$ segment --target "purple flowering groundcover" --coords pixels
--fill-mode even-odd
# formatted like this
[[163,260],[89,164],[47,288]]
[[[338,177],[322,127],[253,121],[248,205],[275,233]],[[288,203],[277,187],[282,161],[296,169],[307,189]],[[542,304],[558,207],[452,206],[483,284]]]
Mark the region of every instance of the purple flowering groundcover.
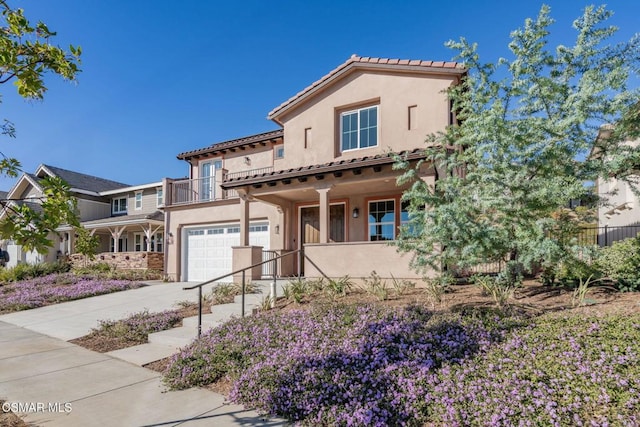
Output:
[[28,280],[7,284],[0,286],[0,312],[16,311],[39,307],[44,305],[82,298],[141,287],[142,284],[125,280],[117,280],[97,278],[90,276],[78,276],[71,273],[53,274]]
[[546,317],[530,320],[505,317],[452,314],[433,314],[421,307],[387,308],[372,305],[336,306],[306,311],[270,312],[243,319],[235,319],[209,332],[173,357],[164,377],[165,384],[174,390],[209,384],[225,378],[234,382],[229,400],[305,425],[385,426],[390,425],[494,426],[529,425],[603,425],[636,426],[640,424],[640,316],[591,318],[571,317]]

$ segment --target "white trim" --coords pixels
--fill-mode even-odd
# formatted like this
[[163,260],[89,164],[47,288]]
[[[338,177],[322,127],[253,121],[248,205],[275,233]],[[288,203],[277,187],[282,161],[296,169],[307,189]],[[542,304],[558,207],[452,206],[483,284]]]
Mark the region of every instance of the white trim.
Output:
[[[158,188],[156,188],[156,207],[163,207],[164,205],[164,188],[162,187]],[[161,199],[158,195],[159,192],[161,192]]]
[[100,192],[99,195],[104,196],[111,195],[115,195],[119,193],[128,193],[134,191],[157,187],[162,187],[162,181],[157,182],[146,184],[136,185],[138,186],[123,187],[118,189],[105,191]]
[[38,190],[42,193],[43,192],[42,187],[27,174],[23,172],[23,174],[9,192],[8,191],[7,199],[13,199],[14,194],[17,190],[19,186],[23,183],[24,180],[27,180],[29,184],[33,187]]
[[89,195],[97,197],[100,197],[101,195],[100,193],[86,190],[75,188],[70,188],[70,191],[73,192],[81,194]]
[[[136,191],[134,194],[134,210],[142,210],[143,200],[143,191]],[[138,201],[138,197],[139,195],[139,199]],[[139,205],[138,207],[138,203],[139,201]]]
[[[340,152],[343,153],[371,148],[375,148],[380,146],[380,103],[349,110],[343,111],[339,113],[339,120],[340,124],[339,135],[339,144]],[[376,107],[376,144],[365,147],[360,147],[360,132],[361,128],[360,123],[360,111],[371,109]],[[357,119],[357,142],[358,146],[355,148],[343,149],[343,120],[344,115],[348,115],[356,113]]]
[[[394,205],[393,216],[393,238],[389,240],[376,240],[375,242],[383,241],[384,242],[394,241],[397,237],[398,232],[398,228],[401,224],[397,223],[398,216],[397,215],[398,211],[397,210],[398,207],[395,198],[383,198],[379,199],[371,199],[367,200],[366,206],[367,210],[365,214],[367,215],[366,223],[367,225],[367,241],[371,242],[371,233],[370,235],[371,227],[370,229],[372,223],[368,220],[370,213],[370,204],[372,203],[385,202],[392,201]],[[389,222],[374,222],[373,224],[389,225]]]
[[[110,222],[89,224],[82,224],[85,228],[89,229],[109,227],[118,226],[130,225],[143,224],[149,224],[164,225],[163,221],[148,219],[137,219],[133,220],[126,220],[114,222]],[[127,218],[124,215],[123,218]]]
[[[126,197],[115,197],[111,199],[111,213],[112,215],[121,214],[126,214],[128,211],[128,197],[124,196]],[[114,203],[116,200],[119,201],[124,199],[126,201],[125,208],[124,210],[114,210]],[[119,204],[118,202],[118,207],[120,207]]]
[[[144,246],[145,240],[144,242],[145,234],[142,232],[134,232],[133,235],[133,252],[145,252],[144,247]],[[139,236],[140,238],[140,250],[136,249],[137,242],[136,241]]]

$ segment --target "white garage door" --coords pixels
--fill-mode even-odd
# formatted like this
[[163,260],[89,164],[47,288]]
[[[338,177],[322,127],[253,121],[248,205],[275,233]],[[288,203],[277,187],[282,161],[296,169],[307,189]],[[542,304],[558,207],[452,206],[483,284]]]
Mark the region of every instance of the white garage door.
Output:
[[[232,272],[232,246],[240,246],[240,224],[230,224],[205,227],[191,228],[186,230],[186,239],[185,243],[187,272],[186,280],[201,282]],[[265,249],[269,249],[269,230],[268,223],[251,223],[249,233],[250,245],[261,246]],[[234,279],[230,276],[220,282],[230,282]]]

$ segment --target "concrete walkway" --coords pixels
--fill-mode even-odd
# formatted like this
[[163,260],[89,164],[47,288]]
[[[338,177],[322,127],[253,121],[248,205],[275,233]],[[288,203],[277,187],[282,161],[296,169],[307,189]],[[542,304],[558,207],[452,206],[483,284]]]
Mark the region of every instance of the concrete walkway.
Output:
[[87,334],[102,319],[118,319],[145,309],[156,311],[173,308],[176,302],[186,300],[197,301],[197,292],[182,290],[184,283],[162,283],[142,288],[74,301],[0,316],[0,397],[12,404],[33,405],[16,412],[33,426],[190,426],[285,425],[281,420],[265,420],[256,413],[237,405],[225,405],[223,396],[204,389],[193,389],[167,392],[161,383],[160,374],[108,354],[101,354],[87,350],[65,341]]

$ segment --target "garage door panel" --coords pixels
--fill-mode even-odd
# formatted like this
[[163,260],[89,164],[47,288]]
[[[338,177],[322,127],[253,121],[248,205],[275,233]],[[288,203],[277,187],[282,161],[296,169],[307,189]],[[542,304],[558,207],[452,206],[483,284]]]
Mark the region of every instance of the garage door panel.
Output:
[[[239,224],[232,224],[224,226],[201,227],[187,230],[187,235],[185,241],[187,276],[187,281],[205,281],[231,272],[233,267],[232,258],[232,247],[240,244]],[[269,238],[268,223],[263,222],[251,224],[249,236],[250,244],[263,247],[269,250]],[[228,277],[220,281],[227,282],[233,281],[232,277]]]

